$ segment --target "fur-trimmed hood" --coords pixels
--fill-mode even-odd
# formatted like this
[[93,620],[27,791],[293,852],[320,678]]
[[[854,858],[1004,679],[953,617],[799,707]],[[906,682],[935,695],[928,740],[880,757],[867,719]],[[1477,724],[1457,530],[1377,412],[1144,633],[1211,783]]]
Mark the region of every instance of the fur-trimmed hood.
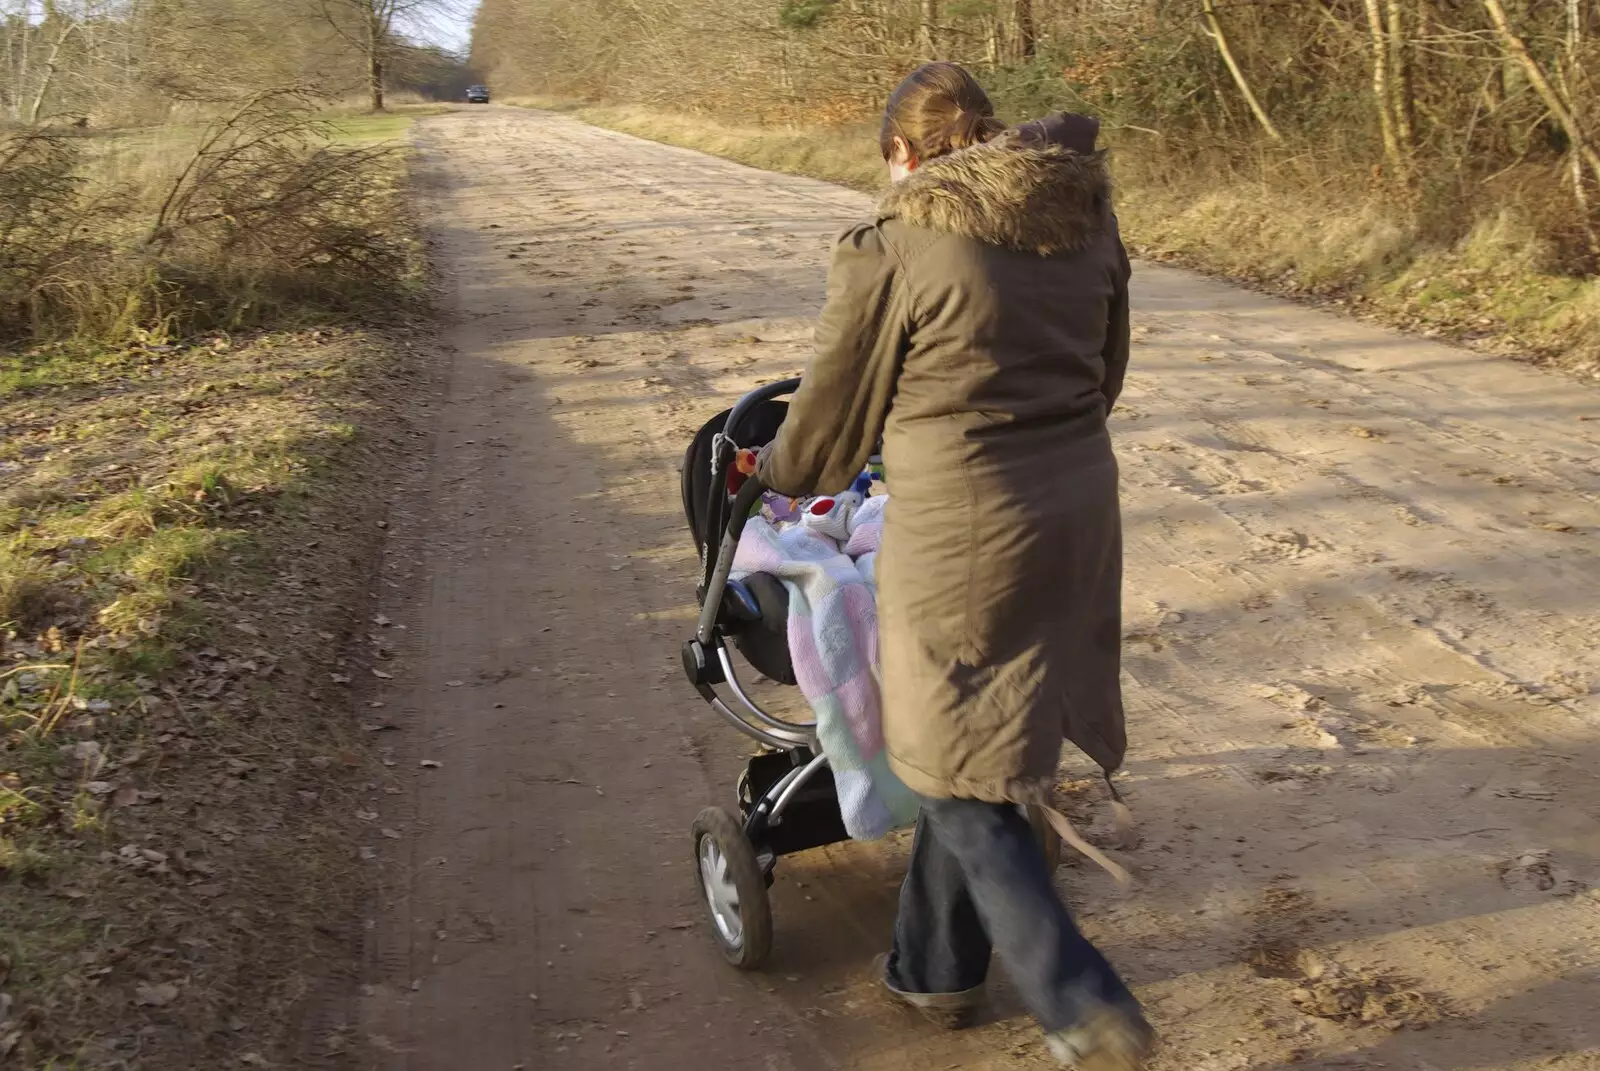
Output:
[[1099,122],[1084,116],[1060,114],[1012,128],[986,143],[927,162],[889,191],[878,204],[879,218],[897,218],[908,224],[1043,256],[1083,249],[1102,233],[1110,221],[1111,182],[1104,152],[1094,148]]

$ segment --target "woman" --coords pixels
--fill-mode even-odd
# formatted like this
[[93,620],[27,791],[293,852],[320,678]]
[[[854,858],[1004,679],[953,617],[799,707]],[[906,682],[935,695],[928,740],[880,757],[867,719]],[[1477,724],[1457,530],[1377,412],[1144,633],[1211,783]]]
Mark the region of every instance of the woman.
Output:
[[925,798],[883,980],[892,994],[948,1027],[969,1024],[992,950],[1000,957],[1062,1062],[1098,1071],[1140,1067],[1152,1037],[1137,1003],[1102,955],[1080,935],[1056,893],[1028,823],[1015,805],[1048,802],[1064,737],[1109,771],[1119,767],[1126,746],[1119,683],[1121,539],[1116,466],[1106,426],[1128,358],[1128,263],[1110,207],[1109,180],[1094,120],[1064,114],[1007,131],[971,74],[951,63],[933,63],[914,71],[889,97],[879,140],[894,183],[872,219],[847,231],[836,247],[814,356],[778,437],[760,458],[759,476],[771,489],[794,495],[839,491],[857,477],[881,436],[890,496],[877,568],[885,743],[893,771]]

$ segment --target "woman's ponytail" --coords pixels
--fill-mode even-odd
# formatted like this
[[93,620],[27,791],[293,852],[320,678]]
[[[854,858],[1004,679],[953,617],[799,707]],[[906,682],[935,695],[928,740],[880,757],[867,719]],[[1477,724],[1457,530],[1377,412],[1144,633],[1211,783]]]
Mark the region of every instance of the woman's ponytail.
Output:
[[993,116],[992,109],[989,114],[965,109],[950,123],[945,140],[947,152],[957,151],[986,142],[1005,129],[1005,125]]
[[993,106],[985,92],[969,72],[956,64],[940,61],[919,67],[904,79],[891,95],[885,109],[880,135],[880,147],[885,159],[892,157],[895,137],[904,139],[916,160],[926,161],[988,141],[1006,128],[995,116]]

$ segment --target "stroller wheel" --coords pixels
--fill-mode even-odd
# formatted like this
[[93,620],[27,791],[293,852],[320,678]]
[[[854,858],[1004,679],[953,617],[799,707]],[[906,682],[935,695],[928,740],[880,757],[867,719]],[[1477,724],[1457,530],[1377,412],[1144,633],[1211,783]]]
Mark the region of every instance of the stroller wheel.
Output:
[[766,881],[752,846],[739,823],[726,810],[710,806],[702,811],[692,826],[698,880],[715,939],[725,959],[738,968],[750,970],[760,967],[771,951],[772,921]]
[[1035,806],[1027,806],[1025,813],[1046,861],[1047,868],[1052,875],[1060,865],[1062,852],[1062,844],[1059,836],[1047,821],[1043,808]]

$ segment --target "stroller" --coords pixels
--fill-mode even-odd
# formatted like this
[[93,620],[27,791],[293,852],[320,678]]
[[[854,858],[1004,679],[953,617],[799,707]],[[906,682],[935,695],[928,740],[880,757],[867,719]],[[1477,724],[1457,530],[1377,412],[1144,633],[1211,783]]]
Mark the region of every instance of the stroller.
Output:
[[[701,610],[694,635],[681,648],[686,677],[714,711],[764,747],[748,761],[736,789],[737,815],[719,806],[706,807],[693,822],[692,834],[699,884],[719,950],[733,966],[754,971],[766,961],[772,945],[772,917],[768,894],[778,857],[847,840],[830,768],[817,743],[815,722],[789,722],[768,714],[750,697],[738,679],[733,649],[761,676],[778,684],[796,685],[787,642],[788,592],[777,578],[760,572],[735,581],[729,574],[745,523],[767,489],[752,475],[730,493],[729,476],[738,449],[758,449],[774,439],[789,407],[782,398],[798,390],[800,379],[788,379],[761,386],[703,425],[686,452],[681,481],[684,511],[703,566],[697,592]],[[1061,844],[1039,810],[1029,808],[1028,817],[1052,870],[1059,860]]]

